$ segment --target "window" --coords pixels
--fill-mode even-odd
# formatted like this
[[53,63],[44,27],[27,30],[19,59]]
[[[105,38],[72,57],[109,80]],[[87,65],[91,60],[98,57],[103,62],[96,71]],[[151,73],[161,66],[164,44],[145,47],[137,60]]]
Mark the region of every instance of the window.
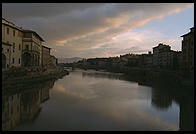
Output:
[[19,51],[21,49],[21,45],[19,43]]
[[20,57],[18,61],[19,63],[20,65]]
[[13,49],[15,49],[15,43],[13,43]]
[[13,36],[15,36],[15,30],[13,30]]
[[7,49],[7,52],[9,52],[9,49]]
[[13,43],[13,52],[15,52],[15,43]]
[[12,60],[12,61],[14,65],[14,57]]
[[15,52],[15,49],[14,51],[15,47],[15,43],[13,43],[13,52]]
[[7,34],[9,34],[9,28],[7,26]]

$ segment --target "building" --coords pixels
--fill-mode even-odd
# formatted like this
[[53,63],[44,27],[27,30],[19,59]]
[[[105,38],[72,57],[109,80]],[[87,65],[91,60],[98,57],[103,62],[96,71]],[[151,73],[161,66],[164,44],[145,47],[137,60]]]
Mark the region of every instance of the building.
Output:
[[51,55],[50,56],[50,65],[53,66],[57,66],[58,62],[58,60],[55,56]]
[[51,48],[44,46],[42,46],[42,67],[47,66],[49,64],[50,58],[50,52]]
[[24,36],[23,38],[22,57],[23,64],[22,65],[26,67],[31,66],[41,66],[42,58],[42,42],[44,42],[44,41],[35,31],[29,30],[23,30]]
[[25,30],[20,27],[17,26],[11,22],[7,21],[7,20],[2,18],[2,68],[5,69],[9,68],[13,66],[15,67],[19,67],[24,66],[24,67],[37,66],[41,66],[42,64],[42,42],[44,42],[44,41],[41,36],[36,33],[35,31],[29,30]]
[[[126,56],[128,60],[127,62],[127,66],[130,67],[137,67],[139,64],[139,55],[137,54],[129,54]],[[121,60],[122,55],[120,58]]]
[[163,62],[167,62],[165,60],[167,55],[168,54],[164,52],[169,52],[171,48],[169,45],[165,45],[161,43],[157,46],[155,47],[153,47],[153,66],[155,67],[159,67],[159,68],[165,63]]
[[176,51],[171,50],[171,47],[169,45],[165,45],[161,43],[158,46],[154,47],[153,48],[153,67],[158,68],[170,69],[174,69],[176,65],[177,59],[176,60],[177,56],[177,55]]
[[23,41],[22,43],[23,35],[23,30],[19,27],[12,23],[2,18],[2,68],[6,68],[5,69],[13,66],[17,67],[21,67],[22,60],[21,56],[22,52],[22,47]]
[[153,63],[153,54],[150,52],[147,53],[149,54],[141,54],[139,57],[139,66],[141,67],[148,68],[152,67]]
[[192,27],[191,29],[190,27],[190,32],[181,36],[182,38],[183,36],[182,45],[182,58],[183,66],[184,70],[191,72],[194,72],[194,27]]
[[182,51],[177,51],[176,54],[176,60],[177,58],[176,65],[176,69],[178,70],[182,70],[183,68],[183,64],[182,55]]

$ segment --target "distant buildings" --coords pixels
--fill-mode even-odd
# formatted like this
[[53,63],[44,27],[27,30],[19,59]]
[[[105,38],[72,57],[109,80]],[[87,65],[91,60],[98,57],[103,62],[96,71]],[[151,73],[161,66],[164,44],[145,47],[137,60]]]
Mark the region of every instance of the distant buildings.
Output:
[[[29,67],[38,66],[42,67],[47,64],[55,58],[53,55],[51,58],[50,51],[47,47],[42,45],[42,41],[43,43],[44,41],[41,36],[34,31],[30,30],[25,30],[6,20],[2,18],[2,67],[3,69],[7,69],[13,66],[14,67]],[[56,60],[54,65],[56,65],[58,59],[54,59]]]
[[125,65],[126,65],[125,62],[127,62],[127,66],[132,67],[137,67],[139,63],[139,55],[137,54],[128,54],[124,55],[121,55],[120,58],[122,62],[123,60],[124,64]]
[[153,67],[157,68],[172,69],[176,69],[177,61],[177,52],[170,49],[172,48],[168,45],[165,45],[161,43],[158,46],[154,47],[153,48]]
[[147,53],[149,54],[141,54],[139,60],[139,66],[142,67],[148,68],[152,67],[153,63],[153,54],[150,52]]
[[186,34],[181,36],[182,38],[183,36],[182,45],[182,59],[184,70],[191,72],[195,71],[194,70],[194,27],[192,27],[191,29],[190,27],[190,32]]
[[153,48],[153,67],[161,68],[174,69],[182,70],[187,71],[191,74],[194,74],[194,27],[192,27],[191,29],[190,27],[190,32],[186,34],[181,36],[182,38],[183,36],[182,45],[182,51],[176,51],[170,50],[170,46],[162,44],[160,44],[157,46]]
[[[80,61],[77,64],[81,66],[85,66],[85,68],[90,68],[92,67],[97,69],[101,69],[114,70],[118,72],[120,70],[124,70],[122,71],[128,70],[131,68],[148,68],[155,69],[168,70],[179,71],[183,73],[185,77],[194,78],[194,26],[189,33],[182,36],[183,37],[182,46],[182,51],[175,51],[170,49],[172,48],[168,45],[162,44],[163,43],[158,44],[158,46],[153,47],[153,53],[149,52],[148,54],[130,54],[120,55],[120,57],[99,58],[95,58],[87,59]],[[189,74],[191,74],[191,77],[189,77]],[[189,71],[189,73],[186,72]]]

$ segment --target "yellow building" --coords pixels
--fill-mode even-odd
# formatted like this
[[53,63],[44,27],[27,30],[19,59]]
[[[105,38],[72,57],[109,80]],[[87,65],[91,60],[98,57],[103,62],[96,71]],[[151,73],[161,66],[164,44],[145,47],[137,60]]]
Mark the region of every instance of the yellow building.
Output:
[[36,32],[31,30],[25,30],[8,21],[4,19],[2,19],[2,68],[5,69],[9,68],[13,66],[15,67],[19,67],[24,66],[24,67],[41,66],[56,66],[57,64],[57,58],[54,58],[56,57],[50,55],[50,50],[52,49],[42,45],[42,42],[44,42],[43,38]]
[[50,58],[50,50],[51,48],[44,46],[42,46],[42,67],[47,66],[49,64]]
[[22,47],[22,43],[23,33],[21,28],[10,22],[4,19],[2,19],[2,68],[8,68],[13,66],[18,67],[22,66],[21,65],[21,61]]
[[42,42],[44,41],[35,31],[29,30],[23,30],[24,35],[23,39],[23,43],[22,50],[23,48],[22,54],[23,66],[41,66],[42,58]]

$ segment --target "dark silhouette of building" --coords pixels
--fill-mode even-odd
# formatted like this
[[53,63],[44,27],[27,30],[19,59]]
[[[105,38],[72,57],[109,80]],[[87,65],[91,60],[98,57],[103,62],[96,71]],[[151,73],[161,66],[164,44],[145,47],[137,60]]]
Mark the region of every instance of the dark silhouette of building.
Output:
[[170,69],[174,69],[176,64],[177,59],[177,55],[176,51],[171,50],[171,47],[168,45],[167,45],[160,43],[158,46],[154,47],[153,48],[153,67],[158,68]]
[[190,72],[192,74],[194,74],[194,27],[192,27],[191,29],[190,27],[190,32],[181,36],[182,38],[183,36],[182,45],[182,54],[183,66],[184,70]]

